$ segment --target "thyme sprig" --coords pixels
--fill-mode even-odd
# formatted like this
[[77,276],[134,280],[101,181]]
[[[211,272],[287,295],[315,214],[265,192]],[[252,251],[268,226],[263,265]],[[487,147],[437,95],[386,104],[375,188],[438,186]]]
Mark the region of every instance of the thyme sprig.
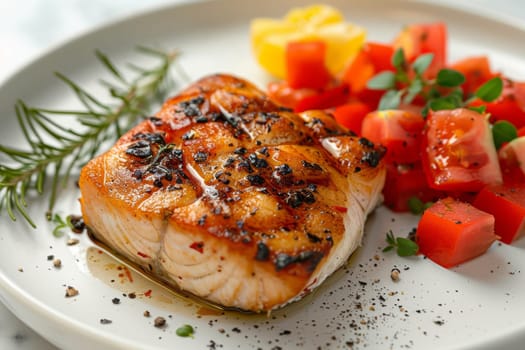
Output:
[[499,97],[503,89],[503,80],[499,77],[494,77],[486,82],[476,90],[472,96],[465,96],[461,86],[465,81],[465,77],[461,72],[447,68],[440,69],[434,79],[428,79],[425,74],[435,56],[431,53],[423,54],[410,63],[406,59],[403,49],[399,48],[393,54],[391,61],[395,71],[384,71],[371,78],[367,83],[367,87],[374,90],[386,90],[379,103],[378,110],[397,109],[402,104],[411,104],[417,96],[426,101],[422,113],[425,118],[430,109],[434,110],[453,109],[463,107],[467,107],[481,113],[485,112],[485,107],[468,107],[471,102],[477,99],[487,102],[492,102]]
[[149,69],[130,64],[128,68],[133,77],[127,78],[122,71],[115,66],[108,57],[100,51],[96,51],[96,57],[110,74],[113,82],[101,81],[112,99],[109,103],[103,102],[61,73],[55,73],[72,91],[82,107],[77,110],[58,110],[32,107],[20,100],[15,104],[15,113],[26,142],[26,148],[22,149],[0,144],[0,212],[5,209],[13,221],[20,215],[33,227],[37,227],[27,211],[27,196],[30,190],[42,195],[50,180],[50,186],[47,218],[51,219],[59,187],[66,184],[72,172],[77,169],[98,153],[105,144],[115,140],[135,124],[139,118],[146,116],[152,105],[163,100],[174,83],[170,78],[170,72],[179,52],[166,52],[139,46],[138,51],[149,56],[155,57],[160,61]]

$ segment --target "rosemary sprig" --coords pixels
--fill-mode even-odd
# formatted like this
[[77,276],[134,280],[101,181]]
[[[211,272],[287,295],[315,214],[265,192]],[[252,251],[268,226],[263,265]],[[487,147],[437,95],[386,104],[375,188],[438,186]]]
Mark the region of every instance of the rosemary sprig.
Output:
[[71,89],[83,108],[76,110],[55,110],[32,107],[20,100],[15,104],[15,113],[28,147],[22,149],[0,144],[0,212],[5,209],[12,220],[16,220],[19,213],[31,226],[37,227],[27,212],[27,196],[29,191],[35,191],[42,196],[49,179],[51,184],[47,216],[50,220],[60,184],[65,185],[73,170],[77,169],[98,153],[105,144],[115,140],[135,124],[139,118],[146,116],[152,105],[163,100],[171,86],[170,70],[178,56],[178,52],[169,53],[143,47],[138,47],[141,53],[158,58],[160,62],[154,67],[147,69],[132,65],[127,66],[135,73],[130,80],[101,51],[96,51],[96,57],[110,73],[115,83],[101,81],[102,85],[107,88],[112,100],[109,104],[103,102],[60,73],[55,75]]

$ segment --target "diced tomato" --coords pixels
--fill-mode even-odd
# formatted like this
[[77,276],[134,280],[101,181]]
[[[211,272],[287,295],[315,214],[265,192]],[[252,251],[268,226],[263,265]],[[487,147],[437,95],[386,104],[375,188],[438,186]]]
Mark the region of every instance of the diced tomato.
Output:
[[495,233],[499,236],[502,242],[509,244],[525,234],[525,182],[521,185],[512,185],[514,186],[504,185],[488,186],[482,189],[477,196],[474,202],[474,206],[479,209],[491,214],[495,217]]
[[331,79],[330,74],[325,64],[326,49],[326,43],[323,41],[303,41],[299,42],[289,42],[286,47],[286,79],[290,88],[304,88],[321,89],[327,86]]
[[495,74],[491,72],[489,60],[487,56],[476,56],[463,59],[452,64],[451,68],[460,72],[465,76],[465,82],[461,85],[466,96],[473,94],[481,85],[495,76]]
[[367,84],[368,80],[374,76],[376,71],[374,66],[367,53],[363,50],[361,50],[354,59],[344,72],[342,77],[342,81],[348,85],[352,93],[357,93],[365,89]]
[[392,45],[374,42],[369,42],[365,44],[363,49],[368,56],[376,72],[380,72],[388,70],[393,71],[394,69],[392,62],[392,57],[394,53],[394,49]]
[[406,57],[409,62],[413,61],[422,54],[433,53],[434,57],[431,64],[426,72],[428,77],[434,77],[440,69],[446,66],[447,54],[447,29],[445,24],[440,22],[425,24],[416,24],[410,25],[403,29],[394,41],[393,48],[403,48]]
[[519,129],[518,130],[517,132],[518,136],[519,137],[525,136],[525,127],[523,127]]
[[426,182],[424,174],[420,163],[407,164],[401,165],[387,163],[387,172],[385,185],[383,189],[384,203],[390,209],[397,212],[409,212],[408,202],[410,198],[415,197],[419,199],[424,203],[429,202],[433,202],[444,196],[441,192],[429,188]]
[[322,109],[326,109],[341,105],[348,101],[349,92],[347,85],[340,85],[325,89],[315,94],[307,96],[297,101],[297,102],[293,110],[298,113],[308,110]]
[[460,201],[472,204],[478,192],[474,192],[456,191],[446,191],[447,196],[448,196]]
[[505,184],[506,183],[525,183],[525,136],[521,136],[513,140],[502,147],[500,149],[498,153],[500,164]]
[[472,104],[477,105],[486,105],[486,112],[491,114],[490,122],[494,122],[500,120],[506,120],[518,127],[525,125],[521,120],[522,118],[525,122],[525,112],[517,104],[515,100],[511,97],[506,96],[502,95],[497,101],[490,103],[481,102],[477,101]]
[[487,184],[497,184],[502,183],[502,177],[489,123],[486,116],[471,110],[462,108],[453,110],[431,111],[428,116],[422,144],[423,148],[422,161],[428,184],[432,188],[445,191],[455,191],[474,192],[479,190]]
[[409,104],[405,104],[401,103],[398,108],[403,111],[409,112],[413,114],[415,114],[422,117],[423,106],[412,104],[414,103]]
[[433,261],[442,266],[449,268],[472,259],[484,253],[497,238],[494,232],[494,216],[484,212],[467,203],[461,202],[448,197],[438,201],[425,211],[418,225],[416,236],[416,241],[419,246],[419,251]]
[[366,104],[373,110],[377,110],[379,105],[379,102],[385,91],[379,90],[374,90],[366,88],[356,93],[351,92],[351,96]]
[[504,83],[504,88],[501,95],[496,101],[488,103],[478,100],[473,101],[470,105],[479,106],[483,105],[486,106],[486,112],[491,114],[490,121],[493,123],[499,120],[504,120],[508,121],[514,125],[519,129],[520,128],[525,127],[525,82],[514,82],[508,79],[503,79]]
[[377,109],[379,101],[384,92],[379,90],[371,90],[366,87],[367,82],[375,75],[380,72],[386,70],[394,71],[391,60],[394,50],[392,46],[374,42],[370,42],[364,45],[364,46],[344,72],[342,76],[342,81],[350,87],[351,96],[366,104],[373,110]]
[[387,148],[387,153],[385,159],[388,162],[395,162],[404,164],[418,161],[420,158],[420,141],[421,135],[425,122],[421,115],[414,114],[406,111],[396,110],[385,110],[383,111],[376,111],[369,114],[364,118],[362,126],[361,135],[375,143],[381,144]]
[[332,108],[347,103],[349,98],[349,93],[347,85],[339,85],[332,87],[328,87],[322,90],[307,88],[295,89],[289,86],[288,82],[282,81],[284,82],[273,82],[268,85],[268,96],[275,102],[285,107],[291,108],[296,112],[301,112],[307,110]]
[[519,128],[525,127],[525,82],[516,82],[506,79],[504,89],[499,99],[492,103],[487,104],[487,112],[491,114],[491,122],[494,122],[498,120],[507,120]]
[[268,94],[269,98],[278,104],[289,108],[294,109],[298,103],[300,101],[309,96],[312,96],[318,94],[318,90],[306,88],[300,89],[294,89],[289,86],[284,80],[280,82],[272,82],[268,84]]
[[333,113],[334,117],[338,123],[344,126],[358,135],[362,134],[361,133],[361,129],[363,120],[367,114],[371,112],[371,110],[369,106],[365,104],[358,101],[353,101],[337,107]]

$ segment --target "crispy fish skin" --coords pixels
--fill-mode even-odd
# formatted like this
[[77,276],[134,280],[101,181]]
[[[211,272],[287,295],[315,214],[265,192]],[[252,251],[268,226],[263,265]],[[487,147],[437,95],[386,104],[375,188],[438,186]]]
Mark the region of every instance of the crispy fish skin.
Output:
[[259,90],[247,81],[228,75],[213,75],[202,79],[165,103],[161,110],[122,136],[109,151],[93,159],[82,169],[80,177],[81,203],[84,220],[96,238],[169,285],[225,307],[260,312],[276,309],[306,295],[346,262],[361,241],[366,217],[379,202],[385,176],[382,158],[384,150],[338,126],[330,115],[319,111],[311,111],[297,115],[273,103]]

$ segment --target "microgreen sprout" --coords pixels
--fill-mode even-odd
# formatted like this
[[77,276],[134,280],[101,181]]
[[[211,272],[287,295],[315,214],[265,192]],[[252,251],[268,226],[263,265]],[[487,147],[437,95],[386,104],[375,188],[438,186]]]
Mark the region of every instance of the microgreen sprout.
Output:
[[416,242],[412,241],[411,239],[400,237],[395,237],[390,229],[386,235],[386,242],[389,244],[383,250],[383,252],[387,252],[396,249],[397,254],[402,257],[413,256],[417,254],[419,247]]

